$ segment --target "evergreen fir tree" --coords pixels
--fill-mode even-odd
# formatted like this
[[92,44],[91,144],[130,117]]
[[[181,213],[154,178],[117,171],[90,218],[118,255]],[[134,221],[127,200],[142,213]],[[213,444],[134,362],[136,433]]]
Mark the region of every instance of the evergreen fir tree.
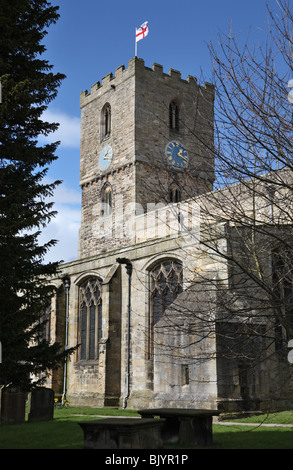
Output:
[[48,170],[48,166],[56,159],[55,153],[58,143],[41,146],[38,141],[39,135],[47,135],[57,129],[59,124],[44,122],[41,117],[50,102],[56,97],[58,89],[65,75],[51,72],[54,67],[40,57],[46,49],[42,42],[48,27],[56,22],[59,16],[58,8],[43,0],[0,0],[0,78],[2,86],[2,102],[0,106],[0,340],[2,344],[2,362],[0,366],[0,385],[12,385],[28,391],[33,385],[32,374],[36,374],[41,384],[49,369],[58,367],[64,359],[64,352],[59,344],[51,345],[42,338],[43,325],[42,315],[54,290],[41,279],[47,278],[56,273],[58,263],[44,263],[44,257],[48,249],[56,243],[53,239],[43,246],[39,246],[38,239],[40,231],[55,214],[51,203],[47,203],[47,197],[53,195],[54,188],[61,182],[56,181],[52,184],[44,184],[44,178]]

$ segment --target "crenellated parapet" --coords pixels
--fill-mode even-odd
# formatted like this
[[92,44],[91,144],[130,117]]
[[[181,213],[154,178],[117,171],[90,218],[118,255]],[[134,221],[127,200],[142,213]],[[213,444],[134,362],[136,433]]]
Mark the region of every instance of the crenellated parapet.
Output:
[[90,91],[84,90],[80,95],[80,106],[82,107],[86,105],[91,101],[99,97],[111,89],[115,90],[121,83],[131,78],[135,75],[149,79],[160,79],[170,85],[173,81],[175,86],[190,87],[194,89],[199,88],[208,92],[214,94],[214,85],[207,82],[202,86],[198,84],[197,78],[191,75],[187,76],[186,80],[181,77],[181,72],[171,68],[167,73],[165,73],[161,64],[154,63],[152,68],[145,66],[144,60],[140,58],[134,57],[128,63],[127,69],[124,65],[119,66],[114,73],[110,72],[99,81],[92,85]]

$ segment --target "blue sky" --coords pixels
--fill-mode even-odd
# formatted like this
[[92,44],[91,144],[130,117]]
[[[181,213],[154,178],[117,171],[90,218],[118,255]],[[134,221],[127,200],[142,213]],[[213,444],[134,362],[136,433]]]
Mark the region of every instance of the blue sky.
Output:
[[[80,116],[79,99],[80,93],[121,65],[127,66],[128,62],[135,54],[135,29],[145,21],[149,21],[149,35],[138,43],[138,57],[143,58],[146,66],[150,67],[155,63],[162,64],[166,73],[171,68],[181,71],[182,78],[193,75],[199,78],[203,76],[206,82],[211,79],[211,63],[207,45],[209,41],[217,42],[219,32],[227,33],[232,19],[233,31],[239,35],[239,39],[245,39],[250,29],[251,41],[257,42],[265,39],[266,19],[266,0],[247,0],[242,2],[233,0],[211,0],[207,1],[191,0],[150,0],[142,2],[130,0],[110,0],[106,2],[100,2],[96,0],[52,0],[51,4],[60,6],[60,20],[50,27],[44,41],[47,48],[44,58],[54,65],[54,71],[65,73],[67,77],[60,88],[57,99],[50,104],[46,117],[50,120],[60,122],[60,130],[50,139],[62,141],[56,154],[60,157],[51,167],[47,177],[51,180],[62,179],[64,183],[56,190],[54,200],[58,215],[43,232],[41,242],[54,238],[60,241],[45,260],[60,260],[69,261],[77,258],[78,244],[78,230],[80,223],[79,152],[79,132]],[[275,0],[269,0],[269,5],[275,8]]]

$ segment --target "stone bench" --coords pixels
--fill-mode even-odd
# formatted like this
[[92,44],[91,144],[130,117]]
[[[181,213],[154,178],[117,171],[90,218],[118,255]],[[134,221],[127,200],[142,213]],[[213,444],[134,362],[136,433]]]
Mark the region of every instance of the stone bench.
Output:
[[163,448],[163,442],[161,433],[162,427],[165,423],[165,419],[113,418],[108,418],[92,421],[78,422],[84,433],[84,449],[158,449]]
[[142,417],[142,419],[153,418],[157,416],[165,420],[162,430],[162,438],[164,443],[180,444],[186,446],[206,446],[211,445],[213,441],[212,426],[212,417],[220,414],[220,412],[216,410],[206,410],[161,408],[163,409],[148,409],[138,410],[138,412]]

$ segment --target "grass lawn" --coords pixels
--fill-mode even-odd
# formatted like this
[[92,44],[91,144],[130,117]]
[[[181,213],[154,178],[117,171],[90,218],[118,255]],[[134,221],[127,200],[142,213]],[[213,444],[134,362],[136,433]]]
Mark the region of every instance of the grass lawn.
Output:
[[[98,419],[95,415],[111,415],[140,416],[135,412],[130,410],[102,409],[67,407],[69,408],[57,409],[54,410],[54,418],[52,421],[36,423],[25,422],[24,424],[14,425],[0,426],[0,449],[83,449],[83,432],[77,423],[89,419]],[[82,414],[87,416],[74,416]]]
[[276,427],[268,428],[263,426],[258,428],[242,426],[228,426],[214,425],[213,429],[214,433],[214,448],[217,449],[293,449],[293,428],[286,428]]
[[[26,423],[19,425],[10,425],[0,427],[0,449],[83,449],[83,433],[80,427],[77,423],[89,419],[97,419],[96,415],[111,415],[138,416],[134,411],[128,410],[100,409],[68,407],[64,409],[55,409],[53,421],[38,423]],[[236,423],[230,426],[217,424],[213,425],[214,435],[214,449],[293,449],[293,428],[278,427],[252,426],[241,426]],[[256,422],[270,424],[293,424],[293,411],[248,418],[241,422]],[[87,416],[75,416],[81,414]]]

